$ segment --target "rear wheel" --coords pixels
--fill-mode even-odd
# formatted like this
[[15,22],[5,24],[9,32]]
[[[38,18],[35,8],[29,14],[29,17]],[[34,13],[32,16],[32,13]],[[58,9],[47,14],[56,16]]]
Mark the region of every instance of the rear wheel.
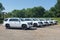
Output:
[[6,29],[9,29],[11,27],[9,26],[11,25],[7,24],[5,25]]
[[22,27],[25,31],[27,29],[27,25],[23,24]]

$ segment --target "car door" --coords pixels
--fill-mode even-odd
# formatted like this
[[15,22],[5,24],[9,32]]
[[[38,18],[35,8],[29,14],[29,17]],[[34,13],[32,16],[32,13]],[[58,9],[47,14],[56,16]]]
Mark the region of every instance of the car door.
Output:
[[10,22],[10,26],[13,27],[20,27],[20,23],[19,19],[10,19],[9,22]]

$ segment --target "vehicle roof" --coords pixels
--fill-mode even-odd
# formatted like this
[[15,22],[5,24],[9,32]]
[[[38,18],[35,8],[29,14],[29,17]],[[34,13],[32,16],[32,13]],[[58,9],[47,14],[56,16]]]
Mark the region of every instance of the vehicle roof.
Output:
[[16,17],[12,18],[4,18],[7,19],[20,19],[18,18],[14,18]]

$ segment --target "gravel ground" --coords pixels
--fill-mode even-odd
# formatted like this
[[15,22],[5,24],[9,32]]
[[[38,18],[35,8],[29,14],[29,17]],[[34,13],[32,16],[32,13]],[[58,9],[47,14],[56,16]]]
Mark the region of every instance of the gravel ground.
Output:
[[0,40],[60,40],[60,25],[53,25],[55,26],[51,25],[53,26],[49,26],[42,28],[37,28],[37,30],[23,30],[19,29],[21,30],[17,29],[7,29],[3,26],[0,24]]

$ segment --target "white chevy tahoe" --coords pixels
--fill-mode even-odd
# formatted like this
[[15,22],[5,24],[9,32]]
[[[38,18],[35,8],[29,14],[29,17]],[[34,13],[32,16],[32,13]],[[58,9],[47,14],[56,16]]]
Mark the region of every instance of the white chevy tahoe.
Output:
[[31,21],[26,20],[26,21],[19,18],[5,18],[3,24],[6,28],[21,28],[26,29],[32,27],[33,27],[33,25]]
[[39,19],[42,23],[44,27],[45,26],[49,25],[47,21],[43,18],[39,18]]
[[56,20],[54,20],[50,18],[45,19],[48,21],[51,21],[51,24],[57,24],[59,22]]
[[33,26],[36,27],[40,26],[41,28],[42,26],[43,25],[41,21],[40,21],[36,18],[31,18],[32,22],[33,22]]

